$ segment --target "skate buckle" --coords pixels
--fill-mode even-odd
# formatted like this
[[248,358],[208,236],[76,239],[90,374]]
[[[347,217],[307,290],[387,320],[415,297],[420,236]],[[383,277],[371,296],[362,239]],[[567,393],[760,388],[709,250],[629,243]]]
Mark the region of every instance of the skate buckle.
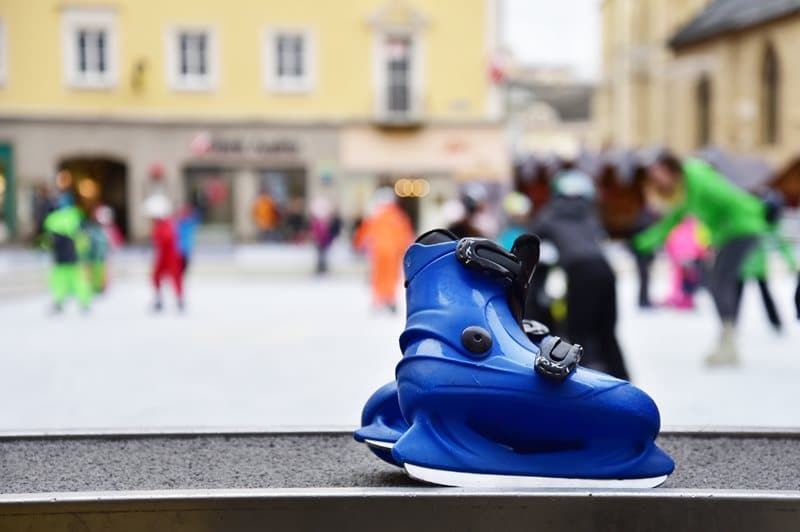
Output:
[[542,339],[550,334],[550,329],[543,323],[534,320],[524,319],[522,322],[523,330],[531,341],[538,344]]
[[494,242],[483,238],[461,238],[456,248],[456,255],[459,261],[469,268],[483,271],[493,276],[512,282],[520,275],[521,267],[519,259]]
[[583,354],[583,349],[580,345],[567,343],[557,336],[548,336],[541,341],[539,354],[536,357],[534,364],[535,371],[544,377],[552,380],[561,381],[565,379],[577,366]]

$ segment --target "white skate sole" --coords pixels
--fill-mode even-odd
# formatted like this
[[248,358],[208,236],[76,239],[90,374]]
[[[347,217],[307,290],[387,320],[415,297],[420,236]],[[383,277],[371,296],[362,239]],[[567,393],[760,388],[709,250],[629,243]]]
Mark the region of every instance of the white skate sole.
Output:
[[445,486],[477,488],[624,488],[652,488],[660,485],[666,480],[668,475],[646,478],[624,479],[599,479],[544,477],[512,475],[498,475],[441,470],[428,468],[407,463],[403,465],[407,473],[412,478],[426,482]]
[[394,442],[388,442],[368,439],[364,439],[364,443],[371,447],[391,450],[394,446]]

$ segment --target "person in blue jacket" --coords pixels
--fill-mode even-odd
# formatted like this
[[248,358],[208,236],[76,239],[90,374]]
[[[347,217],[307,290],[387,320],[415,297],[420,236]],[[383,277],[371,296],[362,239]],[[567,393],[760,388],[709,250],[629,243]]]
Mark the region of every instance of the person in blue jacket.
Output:
[[181,211],[176,221],[177,234],[178,238],[178,248],[181,259],[181,275],[185,275],[189,265],[195,244],[195,237],[200,220],[196,209],[190,205],[186,205]]

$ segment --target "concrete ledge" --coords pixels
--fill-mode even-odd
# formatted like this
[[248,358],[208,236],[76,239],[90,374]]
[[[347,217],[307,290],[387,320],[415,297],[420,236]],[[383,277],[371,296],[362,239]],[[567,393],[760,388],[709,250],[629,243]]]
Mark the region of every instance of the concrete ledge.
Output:
[[626,490],[572,491],[485,491],[429,487],[410,480],[402,472],[380,462],[346,433],[304,433],[64,436],[54,437],[7,437],[0,439],[0,494],[0,530],[225,530],[304,529],[359,530],[459,529],[470,530],[793,530],[800,524],[800,442],[799,432],[733,433],[666,432],[659,442],[676,460],[678,467],[663,488],[645,491]]
[[59,532],[113,530],[119,532],[150,530],[190,531],[339,530],[421,531],[426,530],[520,530],[588,531],[593,530],[712,531],[762,531],[795,530],[800,519],[800,493],[678,492],[671,490],[654,490],[650,492],[525,492],[499,493],[430,488],[422,492],[385,488],[367,490],[345,489],[312,490],[236,490],[185,492],[143,492],[127,494],[84,494],[80,495],[42,494],[42,498],[13,500],[6,498],[0,506],[0,530],[15,530]]

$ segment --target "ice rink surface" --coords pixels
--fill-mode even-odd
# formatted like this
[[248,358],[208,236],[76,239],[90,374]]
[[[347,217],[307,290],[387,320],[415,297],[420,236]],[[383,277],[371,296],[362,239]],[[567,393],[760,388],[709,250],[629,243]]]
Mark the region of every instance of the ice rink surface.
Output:
[[[180,315],[169,298],[163,314],[150,312],[151,293],[143,267],[117,281],[107,295],[97,300],[88,316],[70,306],[62,315],[50,316],[48,298],[42,291],[0,298],[0,432],[48,432],[92,430],[129,431],[304,428],[313,427],[350,428],[358,424],[361,406],[374,389],[393,378],[393,369],[400,356],[397,340],[404,317],[371,310],[366,281],[354,272],[321,279],[306,276],[302,269],[278,275],[241,274],[235,269],[195,274],[188,283],[188,310]],[[746,287],[739,335],[744,362],[737,368],[707,369],[701,361],[717,339],[717,323],[709,297],[701,293],[696,312],[660,309],[641,311],[634,306],[636,283],[628,269],[619,275],[620,321],[618,331],[634,382],[656,398],[664,426],[750,426],[795,427],[800,425],[800,325],[790,304],[795,281],[784,273],[770,281],[785,322],[785,332],[776,335],[767,323],[756,286]],[[657,275],[653,293],[664,293],[664,271]]]

